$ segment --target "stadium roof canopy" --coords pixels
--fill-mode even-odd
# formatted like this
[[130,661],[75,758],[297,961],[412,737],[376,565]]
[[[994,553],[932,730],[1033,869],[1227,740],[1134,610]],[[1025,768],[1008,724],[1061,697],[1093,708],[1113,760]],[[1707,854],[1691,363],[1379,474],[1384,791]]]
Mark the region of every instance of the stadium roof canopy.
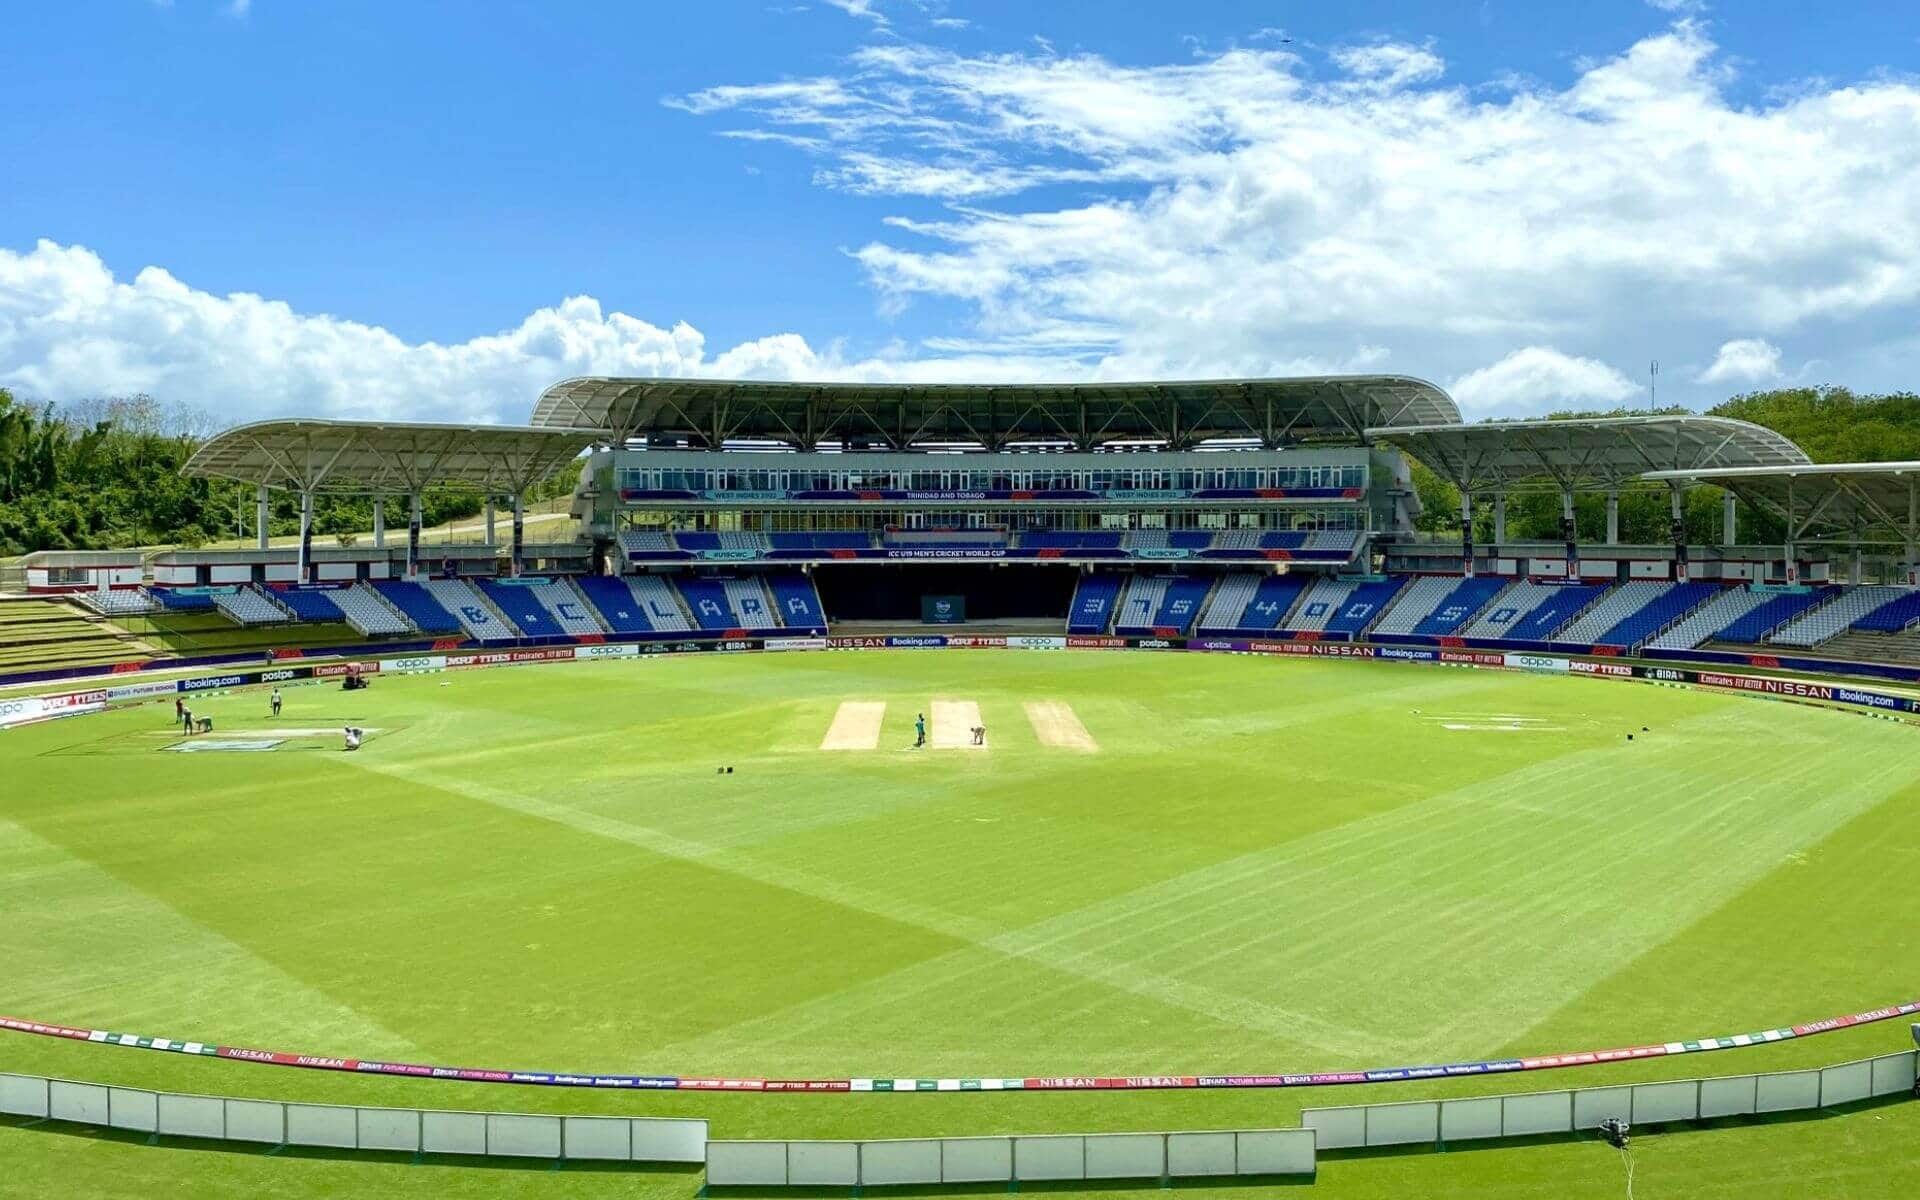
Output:
[[1853,464],[1826,464],[1707,470],[1654,472],[1647,477],[1652,481],[1708,484],[1725,488],[1743,500],[1779,518],[1786,525],[1788,542],[1849,541],[1898,541],[1911,546],[1920,541],[1920,461]]
[[435,485],[466,485],[489,493],[518,494],[566,464],[605,434],[595,430],[311,420],[277,420],[239,426],[220,433],[201,445],[182,470],[186,474],[313,493],[409,495]]
[[974,446],[993,451],[1017,444],[1067,444],[1084,451],[1115,442],[1159,442],[1176,449],[1224,439],[1254,440],[1268,446],[1309,441],[1360,442],[1369,425],[1423,426],[1456,422],[1461,418],[1452,398],[1433,384],[1403,376],[1337,376],[1315,378],[1084,384],[895,384],[726,381],[698,379],[588,377],[565,380],[546,389],[535,404],[533,426],[601,428],[620,441],[639,440],[712,448],[745,441],[771,441],[806,450],[834,444],[850,449]]
[[1396,443],[1464,492],[1476,494],[1610,491],[1629,486],[1656,472],[1800,465],[1810,461],[1799,447],[1778,433],[1755,424],[1721,417],[1686,415],[1644,416],[1369,428],[1368,438]]

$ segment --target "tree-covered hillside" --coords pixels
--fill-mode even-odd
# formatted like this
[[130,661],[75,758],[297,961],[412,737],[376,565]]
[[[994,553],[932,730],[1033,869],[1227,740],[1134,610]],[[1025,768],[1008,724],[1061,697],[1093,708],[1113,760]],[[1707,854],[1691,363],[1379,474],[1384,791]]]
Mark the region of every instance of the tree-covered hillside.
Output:
[[[1920,394],[1858,395],[1844,388],[1822,387],[1757,392],[1738,396],[1708,410],[1708,414],[1744,420],[1776,430],[1802,447],[1815,462],[1920,461]],[[1620,537],[1628,544],[1663,544],[1670,539],[1669,499],[1663,491],[1625,492],[1620,502]],[[1458,534],[1460,512],[1458,490],[1417,461],[1413,464],[1414,480],[1425,508],[1418,525],[1431,532]],[[1559,502],[1557,496],[1515,496],[1507,503],[1509,540],[1559,540]],[[1716,544],[1721,536],[1720,492],[1715,488],[1694,488],[1687,495],[1686,520],[1689,541]],[[1605,533],[1605,499],[1599,495],[1576,496],[1575,515],[1581,539],[1598,541]],[[1782,533],[1765,514],[1742,508],[1739,538],[1746,543],[1778,542]],[[1492,539],[1492,506],[1483,502],[1476,510],[1475,541],[1485,543]],[[1647,415],[1645,410],[1608,411],[1552,413],[1550,419]]]
[[[179,470],[216,424],[203,413],[140,396],[81,402],[63,407],[29,405],[0,388],[0,557],[42,549],[88,549],[170,544],[191,546],[253,534],[253,488],[228,482],[183,477]],[[322,497],[316,500],[315,537],[327,539],[372,528],[371,499]],[[484,499],[469,490],[430,491],[423,499],[425,522],[431,526],[480,512]],[[299,533],[298,497],[283,491],[274,493],[269,533],[276,537]],[[569,490],[574,477],[565,469],[528,497],[541,498]]]

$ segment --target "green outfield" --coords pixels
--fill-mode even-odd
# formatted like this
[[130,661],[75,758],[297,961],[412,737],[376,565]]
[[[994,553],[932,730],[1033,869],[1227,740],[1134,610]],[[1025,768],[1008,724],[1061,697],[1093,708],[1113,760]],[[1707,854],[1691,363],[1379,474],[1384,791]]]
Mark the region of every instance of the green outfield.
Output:
[[[378,679],[367,692],[291,686],[277,721],[258,691],[195,700],[216,728],[189,753],[159,703],[0,735],[0,1013],[46,1021],[302,1052],[486,1067],[775,1077],[1207,1074],[1344,1069],[1584,1049],[1736,1033],[1920,997],[1908,906],[1920,889],[1920,729],[1812,707],[1631,683],[1382,663],[1139,653],[861,651],[624,660]],[[906,1135],[1289,1126],[1303,1106],[1785,1069],[1902,1049],[1907,1031],[1893,1022],[1778,1045],[1560,1073],[1338,1090],[812,1096],[613,1093],[360,1078],[0,1034],[0,1069],[172,1090],[411,1106],[709,1116],[715,1137]],[[149,1145],[0,1121],[0,1195],[692,1195],[697,1173],[504,1168]],[[1636,1195],[1906,1196],[1920,1191],[1915,1106],[1888,1102],[1837,1115],[1712,1123],[1637,1139]],[[1327,1157],[1314,1188],[1331,1196],[1621,1196],[1620,1157],[1589,1139],[1458,1152]],[[344,724],[371,730],[360,752],[339,750]],[[918,713],[931,718],[929,747],[912,748]]]

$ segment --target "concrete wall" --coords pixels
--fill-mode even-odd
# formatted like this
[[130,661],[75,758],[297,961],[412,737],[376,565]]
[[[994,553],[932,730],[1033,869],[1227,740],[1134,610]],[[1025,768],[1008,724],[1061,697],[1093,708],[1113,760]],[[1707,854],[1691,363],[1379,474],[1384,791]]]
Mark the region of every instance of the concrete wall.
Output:
[[1916,1051],[1904,1052],[1812,1070],[1447,1100],[1304,1110],[1301,1123],[1316,1132],[1318,1150],[1466,1141],[1596,1129],[1604,1119],[1617,1118],[1636,1126],[1735,1115],[1835,1107],[1875,1097],[1910,1093],[1916,1080]]
[[704,1120],[461,1112],[307,1104],[163,1093],[23,1075],[0,1074],[0,1113],[43,1118],[180,1137],[352,1150],[420,1152],[531,1158],[698,1164],[706,1160],[707,1124]]
[[1199,1177],[1309,1175],[1315,1173],[1315,1135],[1309,1128],[1237,1131],[1040,1135],[875,1141],[710,1141],[707,1146],[708,1182],[717,1186],[915,1186],[968,1183],[1195,1178]]

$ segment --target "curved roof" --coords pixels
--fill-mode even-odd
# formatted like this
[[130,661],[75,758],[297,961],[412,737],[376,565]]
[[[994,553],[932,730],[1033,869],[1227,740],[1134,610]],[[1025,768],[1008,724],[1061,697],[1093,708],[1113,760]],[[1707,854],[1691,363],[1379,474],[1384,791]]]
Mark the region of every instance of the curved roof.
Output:
[[1896,462],[1804,465],[1651,472],[1647,477],[1651,481],[1708,484],[1725,488],[1749,503],[1783,520],[1792,541],[1859,540],[1920,541],[1920,462]]
[[1294,441],[1361,441],[1368,425],[1428,425],[1457,422],[1460,414],[1450,396],[1431,383],[1405,376],[1332,376],[1315,378],[1073,384],[902,384],[739,381],[696,379],[587,377],[563,381],[545,389],[534,407],[532,425],[601,428],[620,440],[649,438],[713,448],[738,440],[773,440],[807,450],[825,444],[900,450],[929,445],[972,445],[995,451],[1013,443],[1055,442],[1087,450],[1114,441],[1151,440],[1179,448],[1214,439],[1254,439],[1271,446]]
[[1688,415],[1653,415],[1629,417],[1537,420],[1368,429],[1368,437],[1395,443],[1466,493],[1503,493],[1611,490],[1629,485],[1654,472],[1800,465],[1810,462],[1803,450],[1779,433],[1752,423],[1719,417]]
[[595,430],[501,426],[306,420],[262,421],[225,430],[201,445],[182,470],[184,474],[323,493],[352,494],[405,494],[438,484],[461,484],[496,493],[519,493],[565,465],[604,434]]

